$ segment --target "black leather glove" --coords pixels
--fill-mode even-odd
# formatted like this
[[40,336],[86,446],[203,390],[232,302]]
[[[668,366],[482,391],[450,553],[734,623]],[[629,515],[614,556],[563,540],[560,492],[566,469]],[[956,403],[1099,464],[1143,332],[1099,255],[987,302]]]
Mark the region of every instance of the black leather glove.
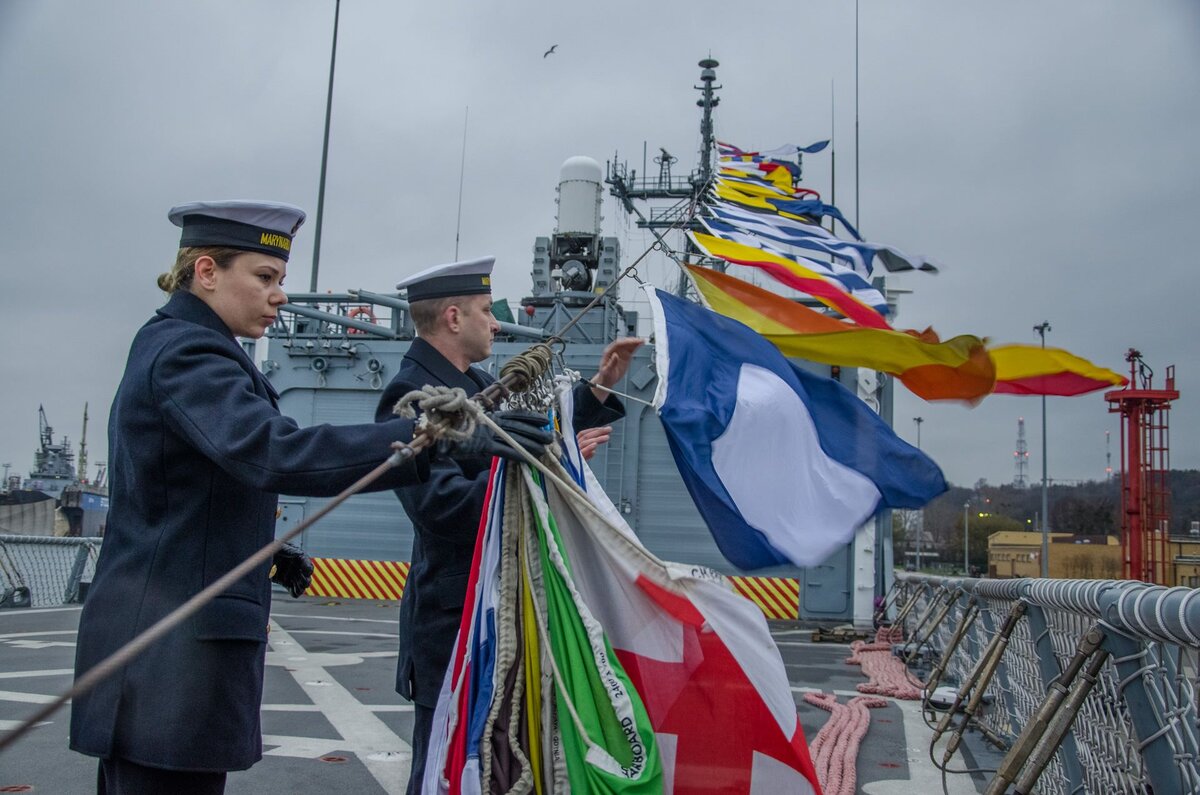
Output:
[[[549,419],[541,413],[522,410],[496,411],[489,416],[526,451],[535,457],[541,457],[554,439],[553,431],[545,428]],[[445,449],[446,454],[452,458],[487,456],[498,456],[514,460],[523,460],[520,454],[495,435],[491,428],[479,422],[473,435],[465,440],[448,442]]]
[[273,571],[270,577],[271,581],[282,586],[296,599],[300,596],[309,588],[314,567],[312,560],[298,547],[290,543],[285,543],[275,554],[273,560]]

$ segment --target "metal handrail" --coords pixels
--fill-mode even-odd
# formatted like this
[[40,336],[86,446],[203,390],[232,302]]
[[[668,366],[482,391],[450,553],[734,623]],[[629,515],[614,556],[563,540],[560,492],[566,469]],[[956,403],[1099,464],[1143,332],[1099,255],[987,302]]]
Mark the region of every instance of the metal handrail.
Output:
[[[936,731],[933,743],[951,735],[942,764],[946,764],[970,721],[1009,751],[988,792],[1063,793],[1102,791],[1106,793],[1200,792],[1200,734],[1195,703],[1200,667],[1200,590],[1112,580],[964,579],[898,572],[890,602],[906,606],[898,620],[910,638],[936,639],[946,650],[938,666],[939,678],[958,678],[958,699]],[[1001,615],[1011,617],[1022,604],[1029,619],[1016,625],[1006,620],[1007,645],[990,629]],[[973,604],[987,620],[963,627]],[[955,711],[965,705],[964,716],[955,733],[949,733]],[[947,612],[941,595],[953,588],[959,595]],[[939,614],[934,626],[924,626],[936,610]],[[979,705],[985,691],[995,697]]]

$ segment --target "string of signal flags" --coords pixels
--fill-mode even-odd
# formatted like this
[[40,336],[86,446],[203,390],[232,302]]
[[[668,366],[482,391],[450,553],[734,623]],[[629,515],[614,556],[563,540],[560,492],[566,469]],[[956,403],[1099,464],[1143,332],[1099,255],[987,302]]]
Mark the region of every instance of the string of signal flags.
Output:
[[[819,311],[720,271],[687,264],[683,265],[707,308],[746,325],[770,341],[785,355],[831,365],[868,368],[891,374],[916,395],[927,401],[954,400],[975,404],[992,394],[1075,396],[1129,383],[1125,377],[1063,349],[1019,344],[991,346],[986,338],[962,334],[943,341],[931,327],[918,331],[892,328],[886,298],[870,283],[877,264],[889,272],[914,271],[936,274],[940,266],[928,258],[908,254],[893,246],[866,241],[835,206],[823,203],[817,191],[797,186],[800,165],[787,159],[824,150],[828,140],[807,146],[787,145],[760,152],[746,151],[725,142],[718,142],[718,173],[703,202],[702,230],[688,232],[693,243],[709,257],[762,271],[777,282],[821,302],[830,312]],[[819,224],[825,217],[840,224],[848,236],[842,238]]]

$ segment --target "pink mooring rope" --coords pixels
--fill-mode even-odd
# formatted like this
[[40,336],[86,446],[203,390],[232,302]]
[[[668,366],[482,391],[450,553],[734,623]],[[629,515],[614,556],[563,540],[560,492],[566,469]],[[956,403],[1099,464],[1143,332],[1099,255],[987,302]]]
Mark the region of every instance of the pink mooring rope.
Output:
[[901,643],[904,639],[904,632],[902,626],[886,626],[878,628],[875,643]]
[[867,696],[854,697],[846,704],[839,704],[833,694],[804,694],[806,702],[830,712],[830,717],[809,746],[818,778],[825,795],[853,795],[856,791],[856,764],[859,747],[869,728],[870,718],[868,709],[887,706],[888,702],[884,699]]
[[846,660],[847,664],[860,665],[869,682],[858,685],[856,689],[861,692],[907,700],[921,700],[922,690],[910,682],[904,663],[890,652],[892,643],[902,641],[902,632],[894,627],[879,629],[874,643],[859,641],[851,643],[852,656]]

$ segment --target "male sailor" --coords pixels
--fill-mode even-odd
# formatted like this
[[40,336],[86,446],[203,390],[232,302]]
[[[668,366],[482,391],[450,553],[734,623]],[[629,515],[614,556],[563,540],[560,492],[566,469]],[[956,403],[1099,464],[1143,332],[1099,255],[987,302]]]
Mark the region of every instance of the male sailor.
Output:
[[[420,792],[435,707],[460,621],[492,457],[482,455],[475,459],[432,461],[428,483],[419,488],[400,487],[395,490],[415,530],[410,570],[400,607],[397,693],[414,702],[413,763],[407,792],[412,795]],[[377,406],[376,421],[392,419],[395,403],[407,393],[427,385],[460,387],[473,396],[496,380],[475,365],[491,356],[493,337],[500,327],[492,314],[491,275],[495,259],[486,257],[431,267],[402,281],[396,287],[406,291],[417,336]],[[616,340],[605,349],[591,387],[581,382],[574,390],[574,421],[585,456],[609,438],[605,424],[625,416],[622,403],[599,387],[612,387],[626,374],[632,354],[645,341],[633,337]]]

